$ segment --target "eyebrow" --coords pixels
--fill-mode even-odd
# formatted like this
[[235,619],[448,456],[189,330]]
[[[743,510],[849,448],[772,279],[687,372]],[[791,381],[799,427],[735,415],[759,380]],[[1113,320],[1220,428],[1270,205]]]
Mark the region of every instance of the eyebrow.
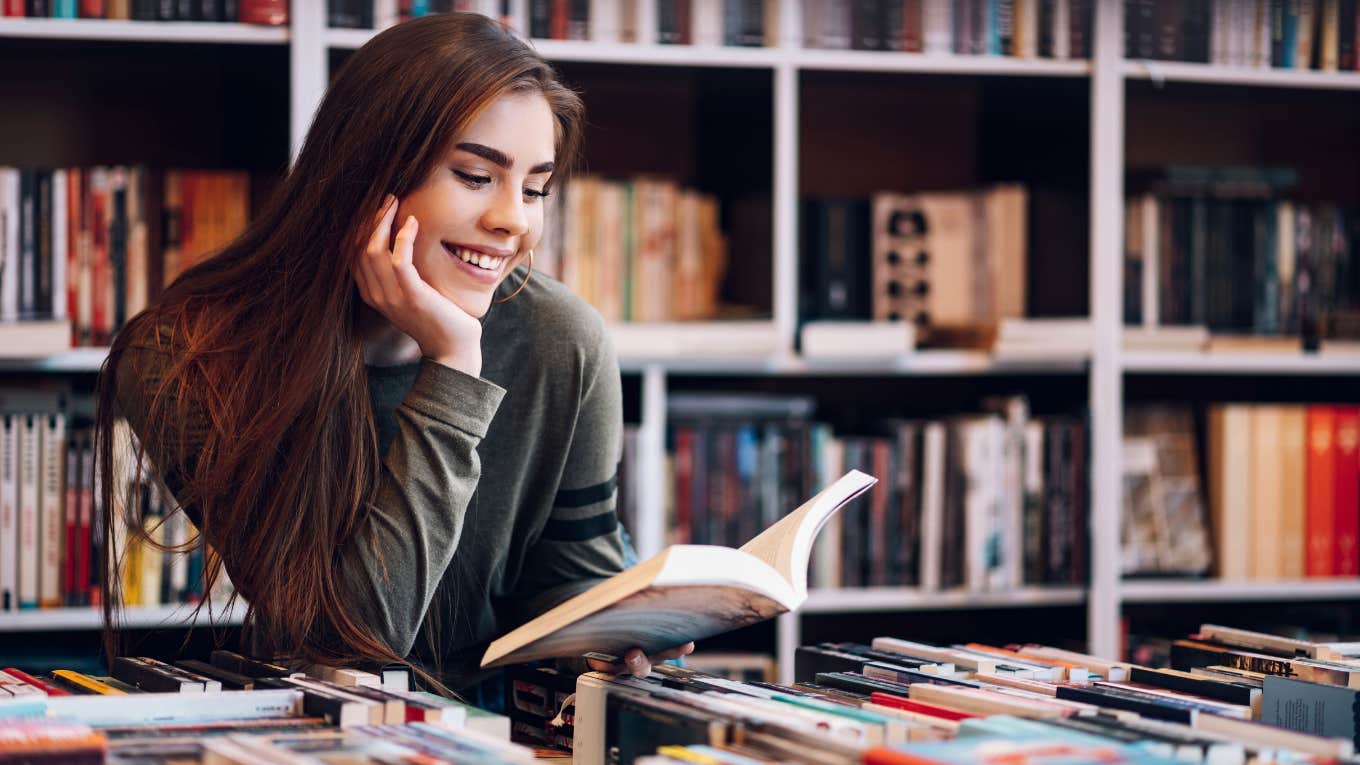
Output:
[[[475,143],[466,142],[457,144],[456,148],[481,157],[505,169],[510,169],[514,164],[513,159],[501,151],[491,147]],[[555,162],[549,161],[531,167],[528,174],[532,175],[552,172],[555,168]]]

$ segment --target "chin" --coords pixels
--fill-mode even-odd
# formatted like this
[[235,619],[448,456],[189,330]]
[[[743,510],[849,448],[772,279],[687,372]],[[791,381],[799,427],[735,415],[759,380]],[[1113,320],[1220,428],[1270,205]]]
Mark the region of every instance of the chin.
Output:
[[465,291],[460,290],[456,293],[448,296],[451,301],[469,315],[479,319],[483,317],[489,309],[491,303],[492,295],[488,293]]

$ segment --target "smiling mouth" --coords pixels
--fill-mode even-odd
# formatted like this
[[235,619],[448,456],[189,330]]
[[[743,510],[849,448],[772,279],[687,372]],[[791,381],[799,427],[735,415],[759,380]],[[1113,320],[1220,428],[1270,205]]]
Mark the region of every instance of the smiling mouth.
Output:
[[505,263],[506,258],[479,252],[445,242],[443,246],[452,256],[460,259],[469,264],[490,272],[498,272]]

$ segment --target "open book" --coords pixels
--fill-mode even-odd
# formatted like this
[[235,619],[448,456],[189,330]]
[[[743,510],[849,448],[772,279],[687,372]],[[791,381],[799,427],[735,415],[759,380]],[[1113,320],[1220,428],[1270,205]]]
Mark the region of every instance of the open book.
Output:
[[592,651],[618,655],[635,646],[651,653],[759,622],[799,607],[807,597],[807,570],[814,539],[821,528],[840,508],[875,484],[877,479],[854,469],[739,549],[708,545],[676,545],[566,601],[491,643],[481,663],[485,668],[549,658],[577,657]]

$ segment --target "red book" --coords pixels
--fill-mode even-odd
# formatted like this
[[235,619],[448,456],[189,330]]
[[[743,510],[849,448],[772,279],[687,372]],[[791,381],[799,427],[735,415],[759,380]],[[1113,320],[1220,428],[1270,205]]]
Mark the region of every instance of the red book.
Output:
[[873,692],[870,696],[871,703],[951,721],[959,721],[974,718],[979,716],[943,706],[910,700],[901,696],[880,692]]
[[82,605],[99,605],[101,601],[99,584],[96,578],[92,578],[92,560],[93,551],[92,528],[94,495],[93,484],[94,468],[93,445],[92,441],[82,441],[82,448],[77,451],[81,461],[83,478],[78,494],[79,509],[77,533],[78,550],[76,574],[83,596],[81,600]]
[[1334,522],[1335,454],[1333,444],[1335,413],[1331,406],[1309,406],[1307,411],[1306,498],[1306,553],[1305,570],[1308,577],[1326,577],[1334,574],[1333,529]]
[[52,684],[16,669],[7,667],[3,669],[4,672],[23,682],[35,687],[43,691],[50,696],[60,696],[71,695],[71,693]]
[[102,19],[107,16],[106,4],[105,0],[80,0],[79,7],[79,18],[87,18]]
[[84,592],[84,582],[77,578],[76,565],[79,549],[77,545],[78,508],[78,490],[80,482],[80,473],[79,448],[74,439],[68,442],[66,453],[66,477],[64,510],[65,538],[62,565],[62,595],[64,604],[70,606],[80,605]]
[[240,0],[238,20],[242,23],[260,25],[281,26],[289,24],[288,5],[287,0]]
[[1360,442],[1360,407],[1336,407],[1334,447],[1335,451],[1335,475],[1334,508],[1336,548],[1335,571],[1336,575],[1353,576],[1360,574],[1360,451],[1357,447]]
[[25,8],[25,0],[3,0],[3,5],[0,10],[4,11],[0,15],[11,17],[23,17],[26,15]]

